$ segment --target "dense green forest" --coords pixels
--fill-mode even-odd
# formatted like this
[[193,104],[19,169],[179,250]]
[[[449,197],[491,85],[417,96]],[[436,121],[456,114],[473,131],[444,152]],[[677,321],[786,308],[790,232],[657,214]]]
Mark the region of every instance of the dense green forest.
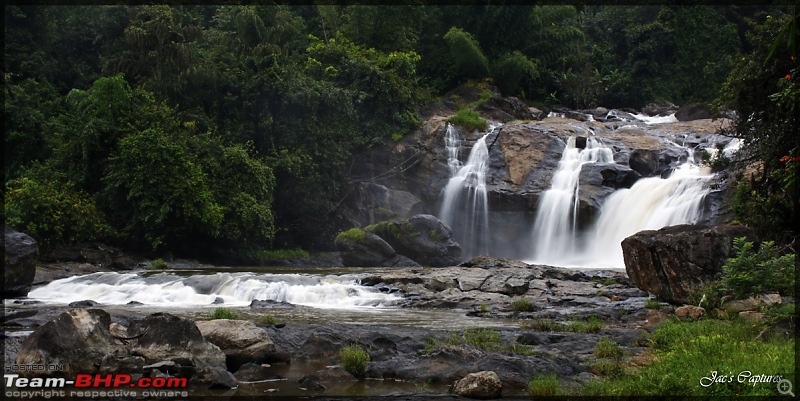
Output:
[[[8,224],[36,237],[44,253],[68,243],[97,239],[144,251],[254,259],[264,250],[300,248],[311,250],[329,248],[335,228],[332,215],[343,194],[353,153],[405,135],[420,125],[420,110],[466,82],[493,85],[503,95],[516,96],[533,105],[581,108],[599,106],[640,108],[649,102],[712,102],[758,118],[741,120],[736,133],[754,144],[752,158],[765,163],[764,176],[753,180],[738,195],[743,214],[756,204],[772,219],[762,222],[764,231],[796,232],[798,225],[798,116],[796,9],[754,6],[523,6],[475,5],[448,6],[284,5],[258,6],[120,6],[5,6],[4,126],[4,218]],[[208,250],[225,250],[226,255],[207,255]]]

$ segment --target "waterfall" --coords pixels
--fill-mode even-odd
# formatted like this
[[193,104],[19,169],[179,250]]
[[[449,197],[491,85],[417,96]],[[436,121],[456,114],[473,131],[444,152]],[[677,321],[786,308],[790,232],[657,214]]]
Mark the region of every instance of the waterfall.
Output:
[[565,258],[573,256],[577,251],[576,245],[577,237],[577,213],[579,189],[579,178],[582,165],[589,163],[614,163],[612,150],[605,146],[593,137],[587,139],[586,148],[582,150],[576,147],[577,138],[571,136],[568,140],[557,169],[552,180],[551,188],[543,193],[539,203],[533,231],[534,249],[533,259],[536,263],[551,264],[562,264]]
[[445,145],[448,156],[447,163],[450,170],[450,176],[452,177],[456,175],[462,166],[461,162],[459,160],[459,155],[462,143],[462,139],[457,129],[452,124],[448,123],[446,128],[445,139]]
[[451,177],[442,191],[439,217],[452,229],[455,240],[462,246],[462,254],[464,258],[470,258],[477,255],[487,255],[489,251],[491,236],[489,229],[489,214],[486,184],[486,177],[488,169],[489,155],[486,139],[498,126],[492,126],[488,132],[475,142],[465,164],[461,166],[457,159],[458,150],[451,150],[461,142],[457,134],[449,125],[445,138],[448,155],[448,165],[451,170]]
[[103,272],[57,280],[29,291],[28,298],[51,304],[62,304],[89,299],[107,305],[124,305],[132,301],[140,302],[146,305],[181,307],[212,305],[217,298],[223,298],[225,306],[248,306],[252,300],[268,300],[324,308],[345,308],[391,306],[402,298],[395,294],[382,293],[377,288],[358,285],[356,276],[314,276],[299,274],[221,273],[184,277],[169,273],[148,274]]
[[667,178],[653,177],[640,179],[629,189],[618,190],[608,197],[601,208],[600,217],[589,235],[590,245],[582,259],[582,265],[601,267],[624,267],[621,245],[623,239],[642,230],[653,230],[673,225],[697,223],[701,216],[701,203],[710,190],[708,183],[713,176],[709,170],[693,163],[693,154],[689,149],[688,162],[680,166]]

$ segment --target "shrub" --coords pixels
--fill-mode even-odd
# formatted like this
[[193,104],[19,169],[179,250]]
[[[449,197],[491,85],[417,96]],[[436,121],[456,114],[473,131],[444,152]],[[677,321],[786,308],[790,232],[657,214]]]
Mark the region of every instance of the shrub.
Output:
[[543,397],[564,395],[564,391],[558,378],[555,374],[545,374],[547,375],[542,375],[532,378],[528,384],[528,389],[529,395],[534,397],[539,396]]
[[785,254],[780,257],[773,241],[764,241],[758,251],[753,250],[754,244],[741,237],[733,240],[736,256],[728,259],[727,263],[722,267],[723,272],[720,281],[722,290],[731,293],[736,298],[743,298],[750,294],[758,294],[770,290],[774,290],[786,295],[794,295],[795,276],[794,271],[796,254]]
[[356,243],[363,243],[366,239],[366,233],[363,229],[359,228],[352,228],[348,230],[340,233],[339,233],[336,238],[337,241],[343,240],[347,240]]
[[604,336],[600,340],[597,344],[595,350],[595,356],[598,358],[621,358],[623,355],[623,349],[614,341],[609,338]]
[[476,130],[483,131],[488,127],[487,121],[479,116],[479,114],[475,111],[467,109],[462,109],[449,119],[450,122],[467,130],[470,131]]
[[148,267],[148,269],[153,270],[161,270],[169,268],[167,264],[163,259],[159,258],[154,260],[153,260]]
[[235,319],[238,317],[238,313],[230,309],[222,307],[219,307],[210,312],[208,318],[209,320],[222,319]]
[[662,303],[656,299],[652,298],[645,301],[644,307],[647,309],[660,309],[662,305]]
[[512,310],[520,312],[529,312],[534,311],[534,305],[526,298],[515,299],[512,303]]
[[357,378],[362,378],[365,376],[367,365],[370,360],[370,353],[357,345],[351,345],[343,348],[339,351],[340,364],[344,370],[350,373]]
[[103,237],[110,232],[104,217],[98,211],[92,199],[84,192],[76,190],[72,185],[45,178],[30,178],[24,177],[10,181],[6,185],[4,212],[7,224],[17,230],[25,233],[36,239],[41,254],[46,254],[60,246],[88,241]]

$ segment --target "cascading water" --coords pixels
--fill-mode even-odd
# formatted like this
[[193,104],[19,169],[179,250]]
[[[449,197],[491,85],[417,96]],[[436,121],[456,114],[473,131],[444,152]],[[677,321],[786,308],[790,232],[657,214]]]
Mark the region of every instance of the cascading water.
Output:
[[565,258],[574,255],[577,251],[577,214],[579,183],[579,177],[582,166],[588,163],[614,163],[612,151],[593,137],[587,139],[586,148],[582,150],[576,147],[576,138],[571,136],[568,140],[557,169],[552,180],[551,188],[543,193],[539,205],[533,231],[534,247],[533,259],[536,263],[551,264],[562,264]]
[[713,176],[708,168],[701,167],[692,162],[693,154],[691,150],[687,149],[689,153],[688,162],[678,167],[668,178],[652,177],[638,180],[630,189],[620,189],[608,197],[601,208],[600,216],[589,236],[590,240],[586,255],[582,259],[582,264],[600,267],[610,266],[617,267],[624,267],[621,245],[623,239],[642,230],[653,230],[673,225],[697,223],[701,216],[701,203],[710,190],[708,183]]
[[462,165],[459,159],[459,155],[462,144],[462,139],[457,129],[452,124],[448,123],[446,128],[445,137],[445,144],[448,155],[447,163],[450,169],[450,176],[452,177],[456,175],[461,168]]
[[456,144],[460,144],[460,140],[455,129],[449,125],[445,138],[448,154],[448,165],[451,169],[451,177],[442,192],[442,200],[439,216],[453,231],[455,239],[462,247],[463,252],[462,256],[468,258],[478,255],[485,255],[489,253],[491,234],[489,230],[489,213],[486,186],[486,177],[488,169],[489,155],[486,139],[498,126],[492,126],[489,132],[476,141],[465,164],[461,166],[457,159],[459,151],[450,149]]
[[89,299],[108,305],[124,305],[132,301],[140,302],[146,305],[185,307],[211,305],[220,297],[226,306],[248,306],[252,300],[265,300],[325,308],[343,308],[392,306],[402,299],[399,295],[382,293],[375,288],[359,285],[355,276],[325,276],[319,277],[297,274],[218,273],[183,277],[170,273],[146,274],[106,272],[73,277],[57,280],[29,292],[28,298],[48,303],[60,304]]

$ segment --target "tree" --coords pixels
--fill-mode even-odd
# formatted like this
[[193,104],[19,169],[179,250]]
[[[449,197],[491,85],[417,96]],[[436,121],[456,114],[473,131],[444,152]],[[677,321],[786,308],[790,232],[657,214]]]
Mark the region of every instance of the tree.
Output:
[[478,43],[471,34],[457,27],[453,27],[445,34],[444,39],[448,46],[451,59],[456,68],[456,77],[462,80],[471,79],[479,79],[489,76],[489,71],[488,62]]

